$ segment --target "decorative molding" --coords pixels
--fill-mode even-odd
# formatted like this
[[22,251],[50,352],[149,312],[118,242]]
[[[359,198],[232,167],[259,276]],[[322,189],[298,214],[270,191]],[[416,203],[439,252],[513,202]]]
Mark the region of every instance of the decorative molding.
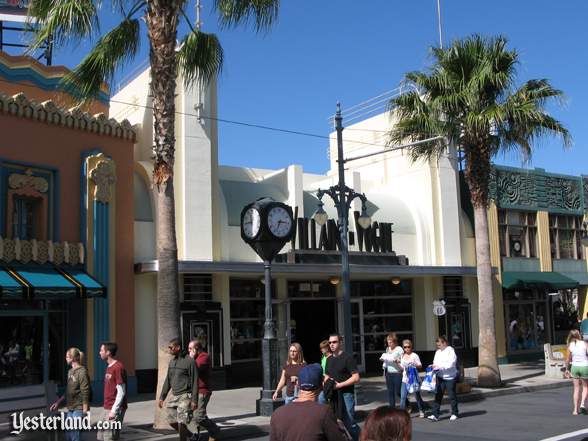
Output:
[[133,127],[127,119],[120,122],[112,118],[108,119],[106,115],[102,113],[94,115],[81,111],[78,106],[68,110],[57,107],[53,101],[46,101],[40,104],[28,99],[22,92],[11,97],[4,94],[0,93],[0,112],[17,117],[24,118],[84,131],[95,133],[99,135],[110,136],[135,142],[136,138],[136,133]]
[[550,212],[570,213],[578,214],[584,210],[583,206],[588,200],[582,193],[586,194],[588,191],[586,178],[582,184],[581,178],[577,177],[549,174],[540,169],[530,170],[520,170],[503,167],[493,167],[490,175],[489,190],[489,199],[496,201],[497,207],[504,208],[535,210],[544,210]]
[[582,179],[583,183],[583,187],[584,203],[584,208],[585,210],[588,209],[588,176],[584,176]]
[[94,156],[96,160],[94,167],[89,172],[89,178],[95,185],[93,195],[94,200],[104,203],[110,203],[112,199],[112,187],[116,181],[115,169],[114,162],[103,154],[101,153]]
[[40,264],[44,264],[48,262],[59,265],[65,262],[73,266],[80,264],[84,264],[84,247],[82,243],[75,243],[46,241],[11,239],[0,237],[0,259],[7,263],[15,261],[24,264],[32,262]]
[[31,169],[27,169],[24,174],[20,173],[14,173],[9,175],[8,182],[10,189],[17,189],[30,188],[40,193],[46,193],[49,188],[49,183],[45,178],[34,176]]

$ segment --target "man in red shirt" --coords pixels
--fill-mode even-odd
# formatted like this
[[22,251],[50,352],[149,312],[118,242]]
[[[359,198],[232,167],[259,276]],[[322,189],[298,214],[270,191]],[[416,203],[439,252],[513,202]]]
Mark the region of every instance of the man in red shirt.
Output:
[[207,352],[204,351],[204,343],[200,338],[195,338],[189,342],[188,348],[189,356],[194,359],[198,372],[198,407],[194,414],[195,421],[198,425],[198,432],[192,436],[192,441],[197,441],[200,437],[200,427],[205,428],[209,434],[208,441],[215,441],[218,437],[220,429],[213,421],[208,418],[206,408],[212,393],[212,389],[210,383],[210,358]]
[[[115,342],[105,342],[100,347],[99,353],[102,360],[107,363],[107,367],[104,379],[104,413],[102,419],[104,421],[120,421],[121,426],[127,406],[127,375],[123,364],[114,358],[116,355],[118,347]],[[114,429],[106,429],[98,431],[98,439],[106,441],[114,440],[118,439],[120,430]]]

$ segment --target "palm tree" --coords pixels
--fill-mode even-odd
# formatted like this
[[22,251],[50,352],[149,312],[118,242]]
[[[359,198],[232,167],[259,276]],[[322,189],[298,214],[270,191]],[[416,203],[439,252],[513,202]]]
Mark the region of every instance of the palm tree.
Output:
[[[427,139],[442,134],[461,151],[465,160],[465,179],[470,190],[474,213],[479,301],[479,358],[478,383],[483,386],[499,386],[501,381],[497,361],[495,329],[495,313],[492,283],[487,212],[488,202],[488,188],[493,158],[500,152],[518,151],[524,160],[530,159],[534,141],[544,135],[559,135],[567,147],[571,142],[570,135],[565,127],[545,111],[545,105],[552,100],[562,100],[562,92],[552,87],[547,79],[529,80],[517,89],[514,85],[518,60],[518,52],[506,49],[507,41],[504,37],[487,38],[475,35],[455,42],[446,49],[432,48],[433,66],[426,72],[413,72],[406,74],[404,81],[415,86],[415,90],[392,99],[389,104],[397,120],[389,135],[389,144]],[[436,141],[411,147],[410,152],[413,161],[422,158],[432,161],[447,150],[445,143]]]
[[[209,81],[220,72],[223,60],[223,51],[216,36],[202,32],[188,23],[186,11],[191,2],[187,0],[136,0],[129,2],[118,0],[111,0],[112,10],[121,16],[120,23],[104,35],[99,36],[99,8],[102,2],[98,0],[32,0],[29,9],[29,16],[40,24],[36,29],[30,50],[41,47],[48,39],[58,47],[70,42],[97,38],[95,45],[88,54],[66,79],[79,91],[80,100],[94,98],[98,93],[103,83],[111,81],[117,69],[137,56],[141,35],[141,19],[146,23],[150,51],[149,55],[151,75],[150,91],[153,103],[154,135],[153,155],[154,159],[153,179],[157,214],[157,256],[159,265],[157,307],[158,313],[158,392],[161,388],[169,359],[165,350],[170,339],[180,336],[180,317],[174,192],[173,179],[175,140],[175,102],[176,80],[179,71],[187,85]],[[214,0],[214,7],[222,26],[231,27],[252,22],[257,31],[269,28],[278,16],[279,0]],[[186,19],[190,29],[178,46],[176,41],[180,19]]]

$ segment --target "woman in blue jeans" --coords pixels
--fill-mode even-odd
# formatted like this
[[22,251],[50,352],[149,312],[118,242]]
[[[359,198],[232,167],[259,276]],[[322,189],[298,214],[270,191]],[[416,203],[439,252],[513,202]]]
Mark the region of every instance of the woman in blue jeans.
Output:
[[456,391],[456,386],[458,378],[457,361],[457,357],[453,348],[449,346],[445,337],[441,336],[436,340],[437,348],[432,367],[436,372],[437,377],[436,379],[437,383],[435,396],[435,400],[432,407],[432,414],[428,418],[433,421],[438,421],[442,399],[446,389],[447,391],[451,405],[451,414],[450,421],[454,421],[458,419],[458,405]]
[[[408,368],[413,367],[419,370],[422,368],[422,364],[418,355],[412,351],[413,347],[411,340],[407,339],[402,341],[402,345],[404,352],[400,363],[403,369],[403,373],[401,389],[400,409],[405,409],[408,404]],[[425,418],[424,409],[424,403],[418,390],[414,392],[420,418]]]
[[379,359],[383,362],[383,368],[388,392],[389,406],[395,409],[396,403],[396,398],[400,396],[401,390],[403,369],[400,363],[404,351],[401,347],[397,345],[398,340],[395,333],[389,333],[386,338],[387,344],[386,350]]
[[67,364],[71,367],[68,374],[66,389],[64,395],[56,400],[50,407],[50,411],[55,412],[64,401],[67,408],[66,419],[70,420],[67,424],[76,424],[77,429],[65,431],[65,437],[66,441],[80,441],[80,428],[82,418],[89,411],[90,387],[90,382],[87,370],[83,365],[84,359],[84,354],[77,348],[73,347],[67,350],[65,359]]

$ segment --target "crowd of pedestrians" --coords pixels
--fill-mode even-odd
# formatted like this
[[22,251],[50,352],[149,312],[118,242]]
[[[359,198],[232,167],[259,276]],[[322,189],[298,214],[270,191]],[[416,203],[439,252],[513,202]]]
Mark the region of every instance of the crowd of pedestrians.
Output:
[[[283,368],[273,399],[278,399],[286,386],[285,406],[280,407],[271,418],[270,441],[381,441],[406,441],[411,439],[411,428],[409,395],[414,395],[419,417],[425,418],[425,406],[419,390],[420,380],[417,372],[423,368],[419,355],[413,352],[412,340],[405,339],[400,346],[395,332],[386,336],[386,348],[380,358],[387,387],[389,404],[372,411],[361,430],[355,419],[355,385],[361,381],[354,355],[343,351],[341,335],[333,334],[319,345],[322,355],[320,364],[306,364],[300,344],[295,343],[290,346],[287,363]],[[438,421],[441,402],[445,391],[449,395],[452,411],[450,421],[458,420],[458,408],[455,383],[460,379],[456,353],[444,337],[439,337],[433,363],[428,367],[433,376],[435,399],[428,419]]]

